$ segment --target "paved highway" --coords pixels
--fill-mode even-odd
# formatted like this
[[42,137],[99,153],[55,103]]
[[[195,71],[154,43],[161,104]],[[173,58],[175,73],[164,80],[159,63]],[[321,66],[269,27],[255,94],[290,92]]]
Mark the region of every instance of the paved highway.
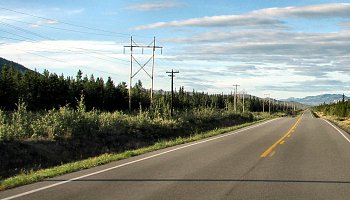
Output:
[[349,135],[333,126],[323,119],[314,118],[310,111],[306,111],[300,118],[280,118],[220,136],[200,141],[182,145],[111,163],[106,165],[58,177],[41,182],[1,192],[0,199],[54,199],[133,199],[256,199],[350,199],[350,144]]

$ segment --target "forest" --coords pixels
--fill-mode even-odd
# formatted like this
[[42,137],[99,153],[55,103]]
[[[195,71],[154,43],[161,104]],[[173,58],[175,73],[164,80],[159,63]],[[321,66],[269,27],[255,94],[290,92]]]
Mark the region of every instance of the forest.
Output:
[[314,110],[324,113],[326,115],[331,115],[339,117],[350,117],[350,100],[345,100],[344,96],[343,94],[343,99],[340,101],[336,103],[329,104],[325,104],[325,103],[318,106],[314,107]]
[[[42,74],[37,72],[29,71],[22,73],[9,66],[5,65],[2,69],[0,75],[0,109],[6,111],[14,111],[19,100],[23,101],[27,106],[27,110],[34,111],[39,111],[55,109],[65,106],[75,109],[82,94],[84,97],[84,102],[87,110],[114,111],[128,111],[128,90],[127,85],[124,81],[116,85],[110,77],[105,81],[99,77],[95,78],[94,75],[83,75],[82,71],[78,71],[76,77],[65,77],[63,74],[59,76],[46,70]],[[184,87],[180,87],[175,93],[174,98],[174,109],[179,112],[195,108],[211,108],[228,110],[233,109],[233,95],[215,94],[209,94],[195,91],[189,92],[185,91]],[[150,91],[144,88],[139,80],[132,88],[132,111],[138,111],[143,110],[168,112],[171,104],[171,93],[166,91],[155,91],[152,108],[150,98]],[[252,112],[261,112],[263,104],[262,99],[253,96],[247,95],[245,99],[245,110]],[[281,102],[275,103],[271,102],[273,112],[281,111],[286,109]],[[238,101],[237,109],[242,111],[242,100]],[[268,102],[266,101],[264,105],[266,110],[268,110]]]

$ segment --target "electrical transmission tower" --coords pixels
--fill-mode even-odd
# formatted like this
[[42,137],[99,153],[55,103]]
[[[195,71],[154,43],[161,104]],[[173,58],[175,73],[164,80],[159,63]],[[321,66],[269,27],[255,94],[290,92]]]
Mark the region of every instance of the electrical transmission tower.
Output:
[[[142,70],[148,75],[151,80],[151,89],[150,91],[151,105],[152,107],[153,100],[153,96],[154,76],[155,54],[156,49],[161,49],[161,55],[162,53],[162,48],[164,48],[160,46],[156,46],[156,43],[155,36],[152,42],[148,45],[139,45],[134,41],[132,36],[131,35],[130,45],[128,45],[124,46],[124,50],[125,52],[125,48],[130,48],[130,67],[129,88],[129,111],[131,111],[131,99],[132,79]],[[138,48],[142,49],[142,55],[145,48],[146,49],[152,49],[152,55],[145,63],[141,64],[135,57],[133,53],[134,48],[135,49]],[[152,60],[152,64],[151,73],[148,72],[145,68]],[[133,64],[134,62],[138,65],[139,69],[134,73],[133,72]]]
[[180,72],[178,71],[173,71],[173,68],[171,72],[167,72],[165,73],[169,73],[172,75],[167,75],[171,77],[171,94],[172,92],[171,101],[171,116],[173,116],[173,103],[174,95],[173,84],[173,80],[175,75],[173,74],[178,73]]

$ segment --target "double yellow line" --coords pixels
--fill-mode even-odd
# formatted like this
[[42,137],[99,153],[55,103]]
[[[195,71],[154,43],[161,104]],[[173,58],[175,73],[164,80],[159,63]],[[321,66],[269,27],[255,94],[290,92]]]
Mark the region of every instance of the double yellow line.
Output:
[[294,131],[299,124],[303,116],[304,115],[301,115],[296,122],[288,131],[288,132],[272,145],[262,154],[261,155],[260,157],[264,158],[265,157],[271,153],[277,146],[277,145],[285,143],[284,142],[284,140],[287,136],[288,138],[293,131],[294,133]]

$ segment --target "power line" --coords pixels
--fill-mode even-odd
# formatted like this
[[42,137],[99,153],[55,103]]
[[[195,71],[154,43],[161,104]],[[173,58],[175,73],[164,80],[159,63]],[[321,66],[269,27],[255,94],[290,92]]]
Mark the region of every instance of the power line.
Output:
[[[122,35],[119,37],[130,35],[128,34],[120,33],[112,31],[85,26],[62,21],[60,20],[38,16],[31,14],[11,9],[3,7],[0,7],[0,9],[16,13],[33,17],[40,19],[51,21],[54,21],[58,23],[67,25],[81,28],[100,32],[113,34]],[[4,22],[0,22],[2,24],[8,27],[30,34],[34,36],[53,41],[55,41],[56,40],[45,36],[10,24]],[[56,29],[81,33],[98,35],[109,36],[113,36],[111,35],[96,33],[92,33],[75,30],[60,28],[49,26],[48,27]],[[27,53],[46,58],[52,60],[59,61],[59,60],[51,58],[31,52],[25,52]],[[96,51],[86,49],[82,48],[78,48],[74,47],[76,49],[80,49],[85,51],[89,51],[99,55]],[[26,41],[13,38],[7,37],[1,37],[1,38],[20,41]],[[117,58],[105,55],[101,56],[106,56],[124,62],[129,62],[124,60]],[[154,39],[153,52],[153,65],[154,67],[154,57],[155,41]],[[153,87],[153,67],[152,68],[152,89]],[[11,20],[13,21],[17,21],[23,23],[30,23],[18,20]],[[16,35],[19,37],[24,38],[24,36]],[[30,39],[28,40],[37,41],[36,39]],[[151,89],[151,97],[153,92]],[[141,36],[139,37],[143,37],[145,36]],[[66,63],[68,62],[62,61]],[[106,73],[108,72],[103,72]]]
[[26,37],[13,33],[3,30],[0,30],[2,32],[3,32],[13,35],[17,36],[21,38],[31,40],[31,38]]
[[[43,36],[34,32],[18,27],[14,25],[12,25],[2,22],[0,22],[0,24],[4,24],[5,25],[21,31],[32,34],[33,35],[46,39],[50,40],[51,41],[57,41],[57,40]],[[95,50],[85,49],[86,48],[73,47],[73,48],[82,50],[95,53],[96,54],[98,54]],[[128,62],[128,61],[121,59],[105,55],[101,55],[103,56],[115,59],[116,60],[122,61],[124,62]],[[36,39],[29,38],[15,34],[16,35],[20,37],[29,39],[33,41],[38,42],[38,40]]]
[[[57,20],[51,18],[47,18],[34,15],[18,11],[2,7],[0,7],[0,9],[1,9],[17,13],[34,17],[42,19],[47,20],[55,21],[60,23],[87,29],[98,31],[106,32],[116,34],[128,35],[127,34],[117,33],[116,32],[99,29],[83,26],[65,22]],[[54,39],[41,35],[31,31],[29,31],[19,27],[3,22],[0,22],[0,23],[18,30],[46,39],[55,41],[54,40]],[[119,60],[123,62],[128,62],[128,61],[113,57],[105,55],[102,55],[108,57],[118,60]],[[96,51],[82,48],[74,48],[92,52],[97,54]],[[62,29],[64,30],[77,32],[81,32],[82,31],[78,31],[66,29]],[[14,20],[12,21],[16,21],[24,23],[30,23],[18,20]],[[89,34],[99,34],[97,33],[88,33]],[[22,37],[23,39],[23,35],[18,37]],[[49,26],[51,28],[55,28],[50,26]],[[82,32],[82,33],[86,33],[88,32]],[[32,40],[37,41],[37,40],[32,39]],[[133,42],[137,45],[135,41]],[[59,29],[61,28],[56,28]]]
[[[64,54],[68,52],[82,54],[86,54],[86,51],[79,51],[65,50],[49,49],[45,49],[41,48],[40,51],[40,52],[45,53],[59,53]],[[111,56],[103,55],[96,53],[93,52],[92,54],[95,54],[101,56],[109,57],[113,59],[116,59],[114,60],[107,59],[99,57],[89,54],[90,57],[93,57],[97,59],[106,61],[114,63],[116,62],[115,60],[117,60],[121,61],[124,63],[118,62],[119,63],[124,64],[129,62],[127,61],[122,59],[116,58]],[[28,40],[23,40],[19,39],[4,37],[0,36],[0,38],[10,39],[19,41],[23,41],[28,42],[26,41]],[[38,54],[34,54],[33,52],[33,55],[40,55]],[[48,58],[46,55],[45,58]],[[3,43],[1,44],[5,44],[7,43]],[[31,41],[27,41],[29,42],[31,42]],[[77,49],[79,49],[78,47]],[[42,55],[41,57],[43,57]],[[68,63],[67,61],[66,63]],[[46,51],[43,51],[44,50]]]
[[[68,62],[61,60],[53,58],[50,58],[50,57],[35,53],[21,50],[17,49],[18,50],[28,54],[30,54],[44,58],[55,61],[64,63],[68,63]],[[0,38],[10,39],[13,40],[22,41],[26,41],[28,40],[24,40],[13,38],[0,36]],[[103,73],[117,75],[110,72],[108,72],[101,70],[94,69],[94,71],[101,72]],[[112,62],[115,62],[110,60],[109,60],[94,56],[90,55],[91,56],[101,60]],[[48,49],[45,50],[47,51],[42,51],[40,52],[48,53],[52,53],[52,51],[48,51]],[[64,50],[70,52],[77,53],[76,51],[66,50]],[[88,69],[92,70],[91,69],[91,68],[80,66],[80,67]],[[54,53],[64,53],[56,50],[57,52]],[[125,62],[129,62],[124,60],[118,59]],[[16,36],[23,37],[19,35],[18,35]],[[36,40],[32,39],[31,40],[35,41]],[[1,43],[4,44],[6,43]],[[56,49],[51,49],[54,50]],[[116,59],[118,58],[113,58]],[[29,39],[31,38],[27,38]]]
[[67,62],[53,58],[52,58],[38,54],[32,52],[24,51],[20,50],[20,51],[25,52],[25,53],[34,55],[48,59],[59,62],[67,63]]
[[36,33],[31,31],[29,31],[25,29],[9,24],[4,22],[0,22],[0,24],[3,24],[4,25],[12,28],[15,29],[31,34],[44,39],[52,40],[54,40],[50,38]]
[[[34,55],[45,58],[51,60],[64,63],[69,64],[68,62],[58,59],[49,57],[42,55],[31,52],[19,50],[20,51],[25,52],[25,53]],[[101,70],[92,69],[88,67],[80,66],[81,68],[85,68],[91,70],[97,71],[102,73],[115,75],[118,76],[118,74],[116,74],[109,72]]]
[[[76,24],[59,20],[56,19],[43,17],[27,13],[11,9],[3,7],[0,7],[0,9],[16,13],[33,17],[40,19],[42,19],[50,21],[54,21],[59,23],[71,26],[82,28],[90,30],[94,30],[95,31],[108,33],[120,35],[120,37],[123,36],[125,37],[131,35],[129,34],[112,31],[107,30],[103,29],[95,28],[87,26],[81,25]],[[150,38],[151,37],[139,36],[140,37]]]
[[[18,39],[10,37],[8,37],[0,36],[0,38],[11,40],[22,41],[26,41],[28,40]],[[4,42],[4,44],[5,44],[5,43]]]
[[[76,30],[69,29],[56,27],[47,25],[48,24],[41,24],[41,26],[44,26],[51,29],[61,30],[66,31],[78,33],[94,35],[104,36],[111,37],[118,37],[114,34],[108,34],[98,33],[88,32]],[[8,18],[1,18],[7,20],[21,23],[31,25],[33,25],[33,23],[21,20],[17,20]]]

